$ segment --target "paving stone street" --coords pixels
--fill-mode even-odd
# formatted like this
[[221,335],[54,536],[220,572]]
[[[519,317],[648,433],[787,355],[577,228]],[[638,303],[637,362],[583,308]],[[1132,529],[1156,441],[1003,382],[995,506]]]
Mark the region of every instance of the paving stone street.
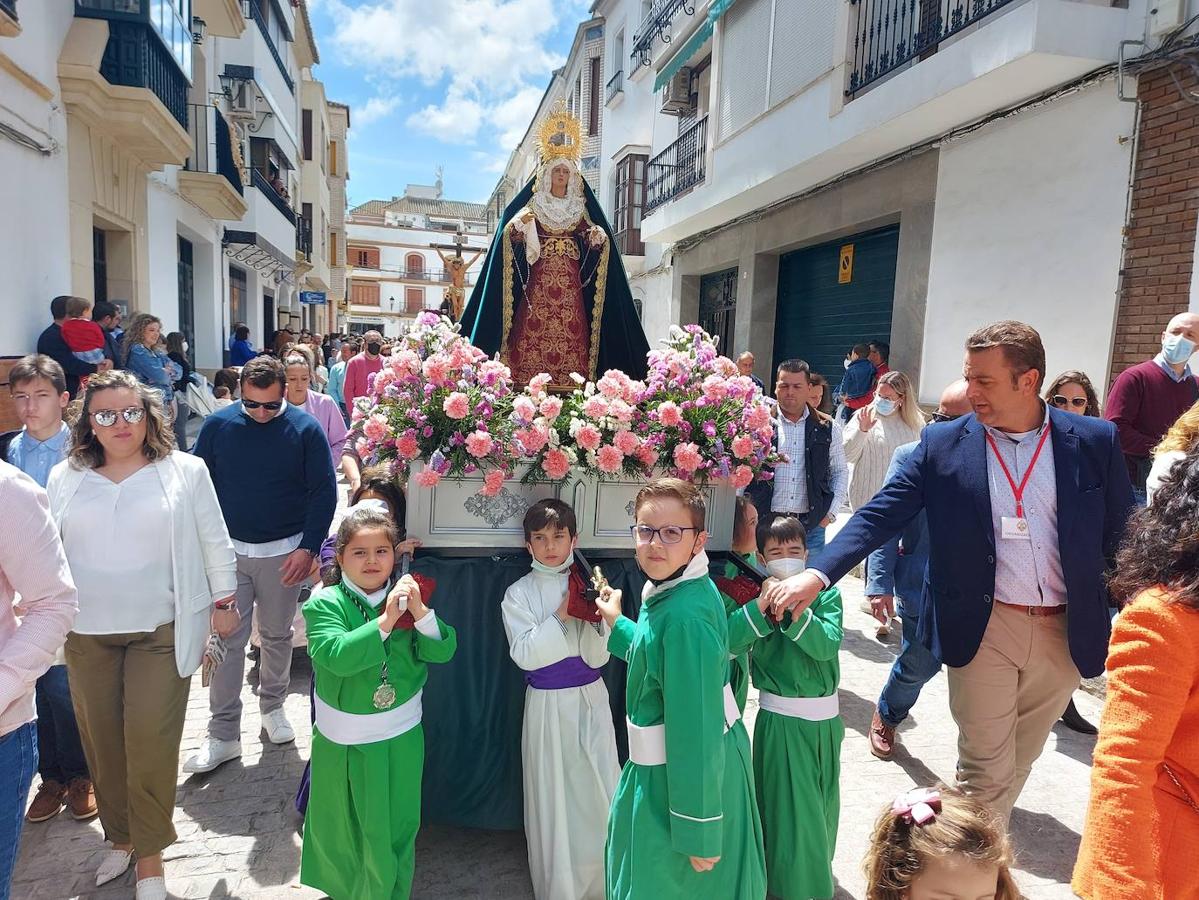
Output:
[[[178,898],[244,898],[250,900],[319,898],[320,893],[298,885],[301,840],[292,801],[309,748],[308,705],[309,664],[302,650],[296,652],[291,693],[285,706],[299,736],[294,746],[263,745],[251,671],[245,690],[244,757],[207,776],[180,776],[175,822],[180,840],[165,853],[168,888]],[[870,617],[860,610],[861,582],[850,577],[841,584],[846,594],[846,632],[842,655],[841,710],[847,729],[842,755],[842,816],[835,866],[840,898],[861,898],[865,894],[861,862],[879,808],[902,789],[953,777],[956,732],[949,714],[945,678],[932,681],[902,731],[902,744],[893,763],[871,757],[866,738],[875,699],[899,645],[895,634],[885,644],[875,639]],[[1072,897],[1068,883],[1085,812],[1093,740],[1057,726],[1031,777],[1011,822],[1019,859],[1018,881],[1030,900]],[[523,834],[433,827],[422,830],[417,849],[415,900],[524,900],[531,897]],[[133,895],[132,873],[99,890],[91,886],[103,840],[98,822],[76,823],[64,814],[47,823],[26,826],[11,896],[19,900],[64,900],[68,898],[127,898]],[[204,738],[208,715],[207,693],[194,678],[181,752],[185,758]],[[1079,691],[1076,704],[1085,716],[1096,722],[1101,702]],[[756,693],[751,691],[747,720],[756,714]]]

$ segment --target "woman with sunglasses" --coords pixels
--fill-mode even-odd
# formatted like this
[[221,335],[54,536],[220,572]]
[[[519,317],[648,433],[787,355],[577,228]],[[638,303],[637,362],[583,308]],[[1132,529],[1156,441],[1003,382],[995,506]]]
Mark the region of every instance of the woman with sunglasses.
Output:
[[[1083,372],[1076,370],[1067,370],[1055,378],[1045,390],[1044,397],[1046,401],[1061,410],[1084,416],[1099,417],[1101,412],[1097,394],[1088,376]],[[1075,732],[1086,734],[1096,734],[1098,730],[1092,723],[1083,718],[1072,699],[1061,717],[1062,723]]]
[[1069,370],[1056,377],[1045,390],[1044,399],[1059,409],[1086,416],[1097,417],[1101,416],[1100,405],[1097,394],[1089,378],[1085,373],[1075,370]]
[[81,414],[73,426],[68,459],[53,469],[46,489],[79,595],[79,614],[64,649],[85,756],[94,781],[105,835],[112,845],[97,868],[97,886],[121,876],[136,857],[136,898],[166,898],[161,851],[177,839],[172,823],[181,740],[191,676],[200,666],[210,628],[225,636],[237,628],[238,614],[231,604],[236,586],[236,558],[207,468],[202,460],[175,450],[159,394],[123,370],[94,375],[83,392]]

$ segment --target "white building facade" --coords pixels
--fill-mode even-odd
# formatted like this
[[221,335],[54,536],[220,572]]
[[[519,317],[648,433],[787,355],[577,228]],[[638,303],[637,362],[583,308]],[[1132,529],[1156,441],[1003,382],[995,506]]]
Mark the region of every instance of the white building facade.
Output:
[[373,200],[353,208],[346,218],[348,318],[346,331],[359,334],[374,328],[388,337],[398,336],[422,309],[446,310],[446,291],[453,283],[447,260],[460,254],[467,263],[464,288],[467,300],[484,262],[492,234],[486,205],[444,199],[440,174],[434,186],[408,185],[403,196],[393,197],[390,201]]

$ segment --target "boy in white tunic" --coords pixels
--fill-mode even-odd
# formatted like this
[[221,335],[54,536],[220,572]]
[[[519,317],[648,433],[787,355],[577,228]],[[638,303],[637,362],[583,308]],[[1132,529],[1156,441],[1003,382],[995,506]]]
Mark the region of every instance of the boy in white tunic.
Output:
[[512,659],[526,672],[527,692],[522,736],[524,812],[531,878],[537,900],[599,900],[605,896],[604,851],[607,815],[620,773],[608,694],[599,670],[609,660],[607,626],[571,617],[569,610],[570,569],[577,540],[576,516],[570,506],[558,500],[543,500],[531,507],[524,518],[526,546],[533,558],[532,571],[508,588],[501,607]]

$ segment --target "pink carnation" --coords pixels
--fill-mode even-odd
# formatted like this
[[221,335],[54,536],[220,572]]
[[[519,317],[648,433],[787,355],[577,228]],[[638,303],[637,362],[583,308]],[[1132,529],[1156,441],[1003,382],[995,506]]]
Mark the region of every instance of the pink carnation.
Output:
[[622,398],[626,397],[629,389],[630,381],[626,374],[618,370],[608,370],[597,383],[597,387],[603,397],[609,399]]
[[732,485],[738,490],[743,489],[751,483],[754,477],[752,469],[746,465],[739,465],[733,471],[731,477]]
[[563,478],[567,475],[570,469],[570,459],[562,449],[553,449],[546,454],[542,462],[542,467],[548,477],[555,480]]
[[376,415],[372,415],[367,418],[363,428],[363,432],[365,436],[369,441],[376,442],[383,440],[388,434],[388,430],[386,422],[381,416]]
[[549,437],[548,430],[543,427],[533,426],[516,432],[516,437],[525,453],[531,455],[537,453],[547,444]]
[[614,439],[614,443],[621,453],[627,456],[635,453],[640,445],[640,441],[638,437],[631,432],[622,430],[616,433]]
[[622,423],[627,425],[632,419],[635,408],[623,400],[619,399],[613,399],[609,405],[609,414],[615,417]]
[[768,408],[763,404],[758,404],[752,406],[746,418],[746,423],[748,427],[755,430],[762,428],[770,423],[770,413]]
[[442,382],[446,380],[448,376],[448,367],[447,362],[443,356],[438,355],[426,359],[422,367],[423,375],[429,380],[435,382]]
[[753,443],[751,438],[746,435],[739,435],[732,441],[732,447],[733,455],[741,460],[747,458],[753,453]]
[[642,445],[636,452],[636,456],[641,463],[649,469],[652,469],[657,463],[659,456],[658,452],[647,445]]
[[416,475],[417,484],[423,487],[430,488],[436,486],[440,481],[442,477],[439,473],[430,468],[425,468]]
[[395,371],[414,374],[420,373],[422,370],[421,362],[417,353],[410,349],[404,349],[395,354],[390,358],[392,367]]
[[677,445],[673,453],[673,458],[676,466],[683,472],[695,472],[703,462],[696,444],[688,442]]
[[475,431],[466,437],[465,443],[468,453],[475,458],[481,458],[487,455],[494,447],[495,443],[492,437],[489,433],[481,431]]
[[702,388],[704,396],[711,402],[718,402],[724,399],[727,393],[727,386],[724,379],[718,375],[710,375],[703,380]]
[[557,397],[551,396],[545,398],[541,403],[539,409],[541,415],[551,420],[556,418],[561,412],[563,404],[561,399]]
[[526,396],[518,396],[513,403],[513,409],[514,413],[520,421],[526,422],[531,421],[536,414],[537,408],[532,399]]
[[496,469],[489,472],[484,476],[484,487],[477,492],[481,495],[490,497],[498,495],[503,487],[505,477],[505,473],[501,470]]
[[466,395],[456,391],[449,394],[443,402],[443,410],[451,419],[460,420],[465,418],[469,413],[470,406],[469,401]]
[[583,413],[588,417],[597,419],[607,415],[609,410],[607,401],[601,396],[596,395],[587,399],[583,405]]
[[541,373],[530,379],[528,387],[531,393],[536,395],[544,392],[551,381],[551,376],[546,373]]
[[419,444],[415,436],[410,433],[406,433],[397,440],[396,447],[397,453],[402,457],[406,459],[413,459],[419,455],[420,451]]
[[589,451],[596,450],[600,445],[602,438],[601,432],[595,426],[588,424],[584,424],[578,430],[575,436],[576,443],[584,450]]
[[603,472],[607,474],[613,474],[617,473],[622,469],[624,461],[624,454],[615,446],[609,444],[600,447],[596,455],[598,468]]
[[659,406],[658,411],[658,417],[661,424],[667,427],[676,427],[682,420],[681,410],[678,405],[671,401],[666,401]]

